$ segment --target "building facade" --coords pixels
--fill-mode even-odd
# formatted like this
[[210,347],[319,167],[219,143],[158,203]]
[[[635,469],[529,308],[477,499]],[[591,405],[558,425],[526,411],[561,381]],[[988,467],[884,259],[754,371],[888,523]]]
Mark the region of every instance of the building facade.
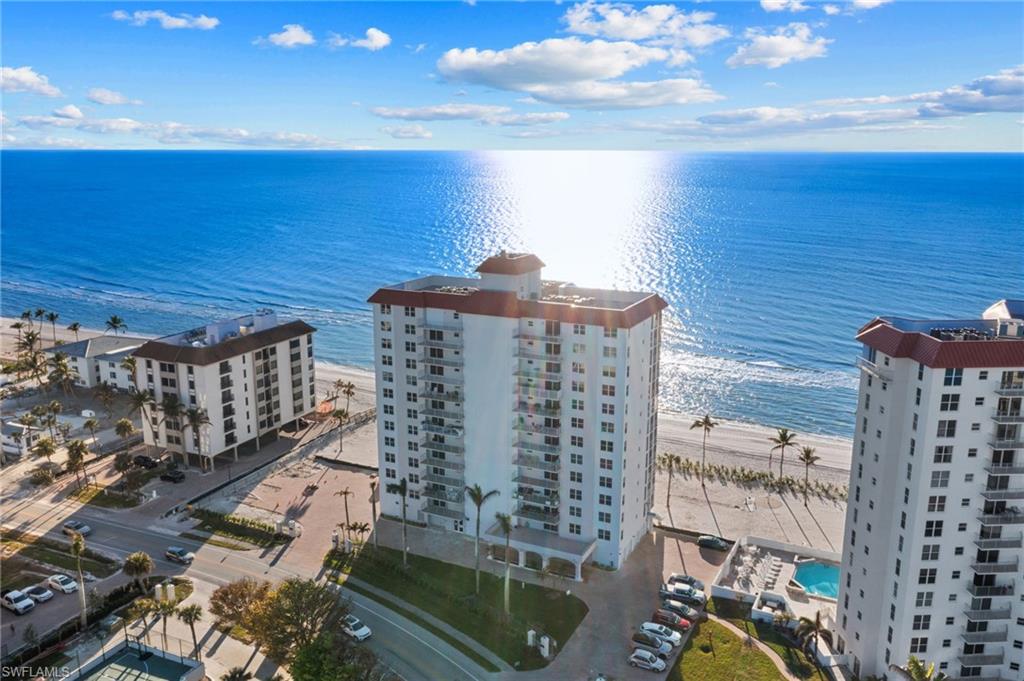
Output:
[[860,330],[856,339],[863,345],[859,394],[840,583],[837,645],[859,677],[887,674],[890,665],[903,666],[911,654],[928,662],[953,679],[1020,681],[1024,676],[1024,549],[1024,301],[1000,301],[975,320],[913,320],[878,317]]
[[[254,314],[213,323],[184,332],[146,342],[134,354],[137,360],[136,381],[138,390],[148,390],[153,394],[155,405],[149,409],[143,429],[146,444],[180,454],[189,465],[196,463],[204,468],[214,469],[216,456],[229,452],[236,458],[239,450],[258,450],[263,443],[276,438],[278,429],[313,411],[315,404],[314,328],[300,320],[282,321],[270,310],[262,310]],[[200,410],[209,422],[194,428],[183,413],[190,409]],[[181,414],[175,415],[163,407],[167,399],[181,404]]]
[[94,388],[102,383],[106,383],[121,391],[129,391],[134,389],[131,371],[122,365],[123,360],[148,341],[145,337],[114,336],[101,336],[47,348],[44,352],[50,357],[59,354],[65,355],[70,366],[76,374],[75,385],[81,387]]
[[474,536],[477,510],[464,491],[466,485],[499,492],[481,508],[481,534],[487,541],[504,546],[505,537],[495,519],[498,512],[511,515],[514,527],[509,539],[514,563],[537,569],[547,566],[577,578],[588,559],[617,569],[651,526],[657,419],[657,400],[662,299],[654,294],[581,288],[567,283],[541,280],[543,263],[535,256],[502,252],[477,267],[480,278],[429,276],[380,289],[372,296],[378,414],[378,443],[383,513],[401,516],[401,498],[386,487],[406,479],[408,518]]

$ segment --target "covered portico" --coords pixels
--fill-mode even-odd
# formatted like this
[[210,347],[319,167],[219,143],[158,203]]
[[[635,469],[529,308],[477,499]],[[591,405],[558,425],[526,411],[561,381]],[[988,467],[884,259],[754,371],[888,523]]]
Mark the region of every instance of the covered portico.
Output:
[[[596,547],[596,540],[580,540],[564,537],[545,531],[527,527],[519,526],[513,528],[508,538],[510,555],[507,559],[513,564],[525,568],[539,571],[549,567],[554,571],[577,581],[582,581],[582,566],[592,555]],[[505,551],[506,537],[501,531],[500,525],[496,523],[484,533],[484,537],[492,546],[492,558],[504,562],[505,558],[494,554]]]

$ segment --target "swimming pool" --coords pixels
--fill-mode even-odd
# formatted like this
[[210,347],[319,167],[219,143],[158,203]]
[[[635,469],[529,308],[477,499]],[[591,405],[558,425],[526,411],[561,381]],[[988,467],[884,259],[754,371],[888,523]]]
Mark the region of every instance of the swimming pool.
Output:
[[838,594],[838,588],[840,573],[840,566],[816,562],[808,562],[797,565],[794,575],[794,580],[800,583],[808,593],[827,598],[836,599]]

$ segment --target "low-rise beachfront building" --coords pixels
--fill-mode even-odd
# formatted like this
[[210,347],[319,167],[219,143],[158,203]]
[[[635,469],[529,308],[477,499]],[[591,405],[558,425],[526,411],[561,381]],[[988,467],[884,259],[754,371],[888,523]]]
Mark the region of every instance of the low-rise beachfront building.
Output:
[[578,579],[584,563],[591,560],[617,569],[651,527],[654,484],[661,313],[667,304],[656,294],[587,288],[542,279],[543,263],[534,255],[501,252],[478,266],[479,278],[428,276],[379,289],[368,300],[373,304],[379,459],[383,513],[401,516],[401,498],[386,487],[407,480],[410,519],[473,536],[478,511],[465,492],[466,485],[499,492],[481,507],[481,533],[496,555],[504,550],[505,538],[496,520],[497,511],[512,516],[511,562],[538,570],[546,566]]
[[929,662],[953,679],[1020,681],[1024,676],[1024,365],[1024,301],[1002,301],[989,308],[979,320],[913,320],[880,316],[863,327],[856,337],[862,345],[860,386],[840,582],[837,647],[846,654],[847,665],[857,676],[886,675],[890,665],[904,665],[911,654]]
[[69,364],[76,374],[75,385],[80,387],[93,388],[104,382],[121,391],[133,390],[134,386],[130,369],[122,366],[122,361],[149,340],[137,337],[110,335],[91,338],[55,346],[45,349],[48,359],[59,353],[65,354]]
[[12,418],[0,420],[0,444],[3,454],[24,457],[28,456],[35,444],[44,436],[43,428],[32,426],[27,426]]
[[[261,445],[276,438],[278,429],[313,411],[315,403],[314,328],[300,320],[281,320],[271,310],[262,310],[253,314],[212,323],[184,332],[148,341],[133,353],[137,360],[136,382],[138,390],[148,390],[154,395],[155,407],[148,410],[148,423],[142,424],[146,445],[183,454],[187,464],[196,463],[212,471],[216,455],[229,452],[237,459],[239,450],[258,450]],[[189,409],[201,410],[209,421],[195,431],[185,413]],[[168,395],[176,396],[184,413],[176,416],[167,413],[161,406]]]

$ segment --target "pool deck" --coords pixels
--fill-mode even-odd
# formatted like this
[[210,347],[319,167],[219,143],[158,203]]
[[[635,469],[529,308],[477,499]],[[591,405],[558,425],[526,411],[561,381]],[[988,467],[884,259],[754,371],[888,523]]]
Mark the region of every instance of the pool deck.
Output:
[[149,655],[145,660],[141,659],[137,651],[126,651],[82,677],[82,681],[179,681],[189,672],[191,668],[180,663],[154,655]]

